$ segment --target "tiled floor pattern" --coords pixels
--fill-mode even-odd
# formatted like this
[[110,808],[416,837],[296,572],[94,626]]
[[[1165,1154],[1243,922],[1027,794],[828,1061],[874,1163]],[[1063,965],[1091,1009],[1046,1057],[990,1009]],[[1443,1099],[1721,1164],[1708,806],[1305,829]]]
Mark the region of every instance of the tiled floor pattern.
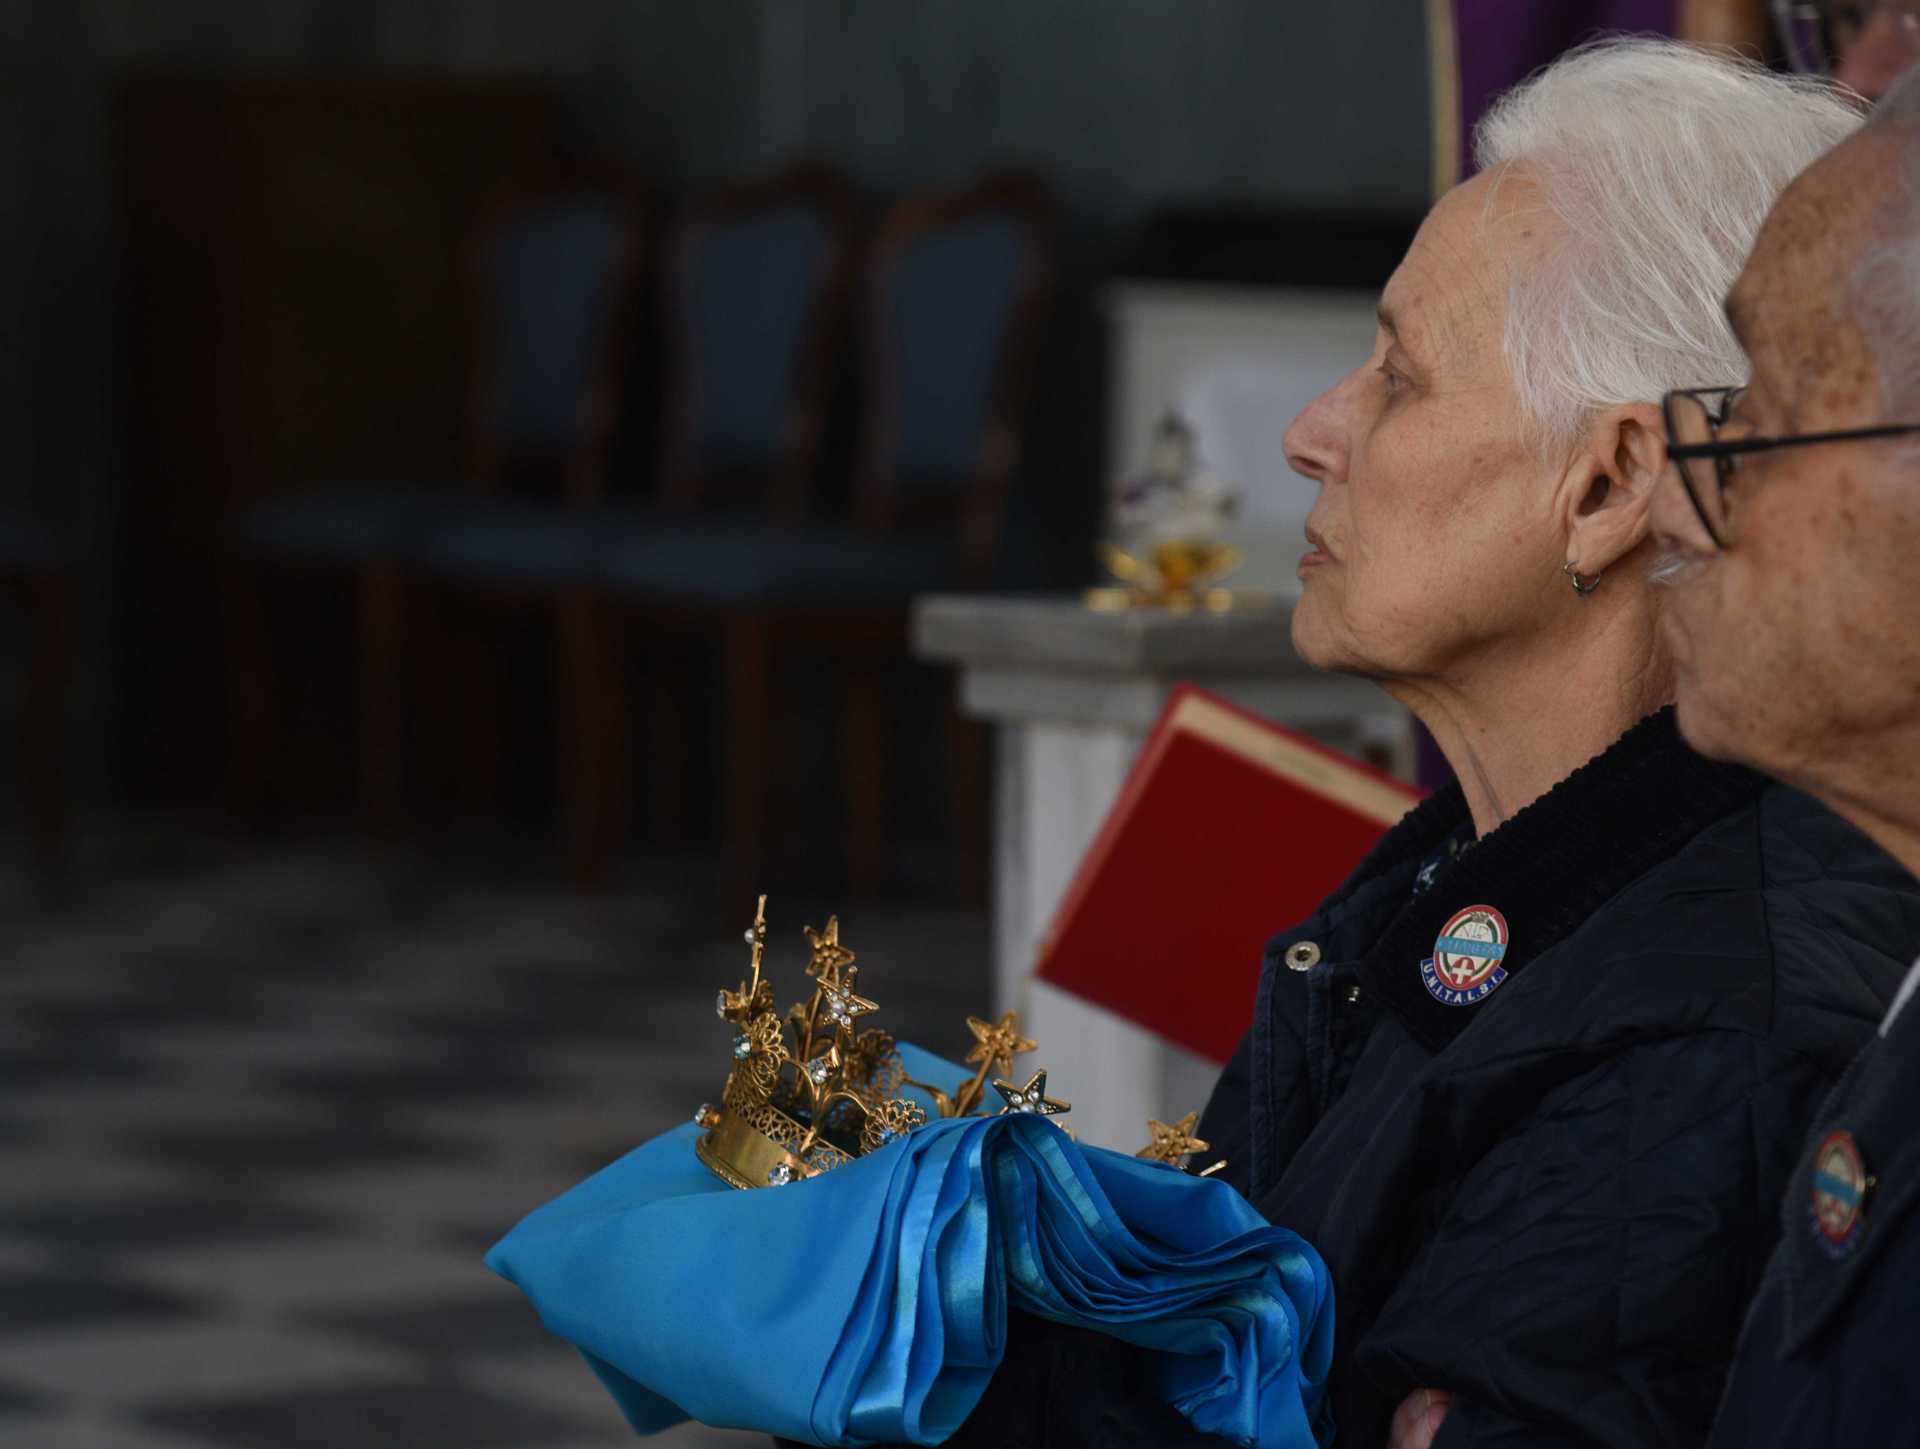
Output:
[[[596,904],[553,886],[519,884],[511,871],[371,863],[354,848],[239,849],[147,828],[142,849],[53,893],[23,881],[0,894],[0,1437],[6,1449],[591,1449],[645,1442],[671,1449],[716,1449],[766,1441],[689,1426],[648,1441],[635,1440],[591,1374],[479,1257],[520,1214],[717,1094],[728,1061],[712,995],[742,969],[741,921],[707,907],[695,872],[636,866],[618,891]],[[983,915],[953,909],[838,903],[844,930],[894,1031],[957,1052],[964,1012],[983,1009],[988,935]],[[800,995],[803,923],[820,925],[830,902],[773,900],[775,984]]]

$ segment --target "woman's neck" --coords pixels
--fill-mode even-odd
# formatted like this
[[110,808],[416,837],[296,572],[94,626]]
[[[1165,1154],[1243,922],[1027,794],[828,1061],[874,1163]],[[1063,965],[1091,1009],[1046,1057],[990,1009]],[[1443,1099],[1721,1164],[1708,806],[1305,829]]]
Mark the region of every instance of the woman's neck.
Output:
[[1381,681],[1388,693],[1405,704],[1431,733],[1461,784],[1477,837],[1483,837],[1611,745],[1635,723],[1672,700],[1672,673],[1651,607],[1635,600],[1614,606],[1597,619],[1589,618],[1576,638],[1553,637],[1496,650],[1463,665],[1450,677]]

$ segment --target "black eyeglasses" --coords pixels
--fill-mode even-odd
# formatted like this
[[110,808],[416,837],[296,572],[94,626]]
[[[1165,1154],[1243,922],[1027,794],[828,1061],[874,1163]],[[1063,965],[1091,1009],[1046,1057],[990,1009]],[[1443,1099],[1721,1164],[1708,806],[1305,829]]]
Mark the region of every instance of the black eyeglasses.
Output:
[[[1662,399],[1667,431],[1667,457],[1673,462],[1695,510],[1717,548],[1726,548],[1726,487],[1740,456],[1798,446],[1920,433],[1920,424],[1888,425],[1778,437],[1744,437],[1725,441],[1718,436],[1745,388],[1732,387],[1677,390]],[[1713,465],[1711,479],[1699,465],[1709,459]]]

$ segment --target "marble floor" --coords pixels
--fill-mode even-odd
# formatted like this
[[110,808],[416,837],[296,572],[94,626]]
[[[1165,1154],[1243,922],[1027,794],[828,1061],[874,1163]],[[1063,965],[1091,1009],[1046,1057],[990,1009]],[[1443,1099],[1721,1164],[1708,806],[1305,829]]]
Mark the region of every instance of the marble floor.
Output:
[[[93,832],[76,874],[53,886],[20,872],[0,880],[0,1444],[30,1449],[594,1449],[637,1442],[586,1367],[479,1258],[523,1212],[716,1096],[727,1066],[726,1028],[712,1017],[714,989],[740,976],[744,914],[709,906],[704,862],[634,863],[606,897],[586,901],[509,854],[452,865],[411,857],[370,858],[357,844],[240,846],[173,823],[149,821]],[[965,1013],[986,1006],[988,934],[985,913],[942,905],[775,896],[770,905],[775,983],[799,995],[803,927],[836,910],[888,1026],[930,1047],[959,1049]],[[672,1449],[715,1449],[765,1440],[688,1425],[648,1441]]]

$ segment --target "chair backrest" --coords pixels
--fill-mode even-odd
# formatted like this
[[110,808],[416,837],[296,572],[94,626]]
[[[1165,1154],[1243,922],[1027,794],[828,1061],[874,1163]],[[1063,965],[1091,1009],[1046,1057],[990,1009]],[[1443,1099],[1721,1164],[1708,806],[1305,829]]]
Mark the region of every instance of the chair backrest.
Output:
[[673,230],[663,274],[662,327],[666,351],[660,483],[664,501],[679,508],[717,503],[750,487],[776,513],[798,514],[804,503],[830,390],[833,355],[844,329],[851,214],[846,186],[836,172],[817,163],[795,163],[766,178],[718,190],[690,204]]
[[533,455],[559,458],[565,467],[565,490],[571,502],[595,502],[604,488],[605,458],[617,414],[643,247],[639,205],[624,187],[608,186],[573,190],[521,201],[503,210],[482,237],[474,259],[479,325],[472,463],[486,485],[496,484],[505,459]]
[[1052,277],[1052,205],[1045,185],[1026,172],[989,175],[962,191],[909,196],[890,210],[879,228],[863,280],[867,402],[860,443],[857,513],[864,526],[883,530],[920,523],[958,529],[962,573],[977,577],[990,569],[1004,514],[1006,490],[1020,453],[1021,426]]

